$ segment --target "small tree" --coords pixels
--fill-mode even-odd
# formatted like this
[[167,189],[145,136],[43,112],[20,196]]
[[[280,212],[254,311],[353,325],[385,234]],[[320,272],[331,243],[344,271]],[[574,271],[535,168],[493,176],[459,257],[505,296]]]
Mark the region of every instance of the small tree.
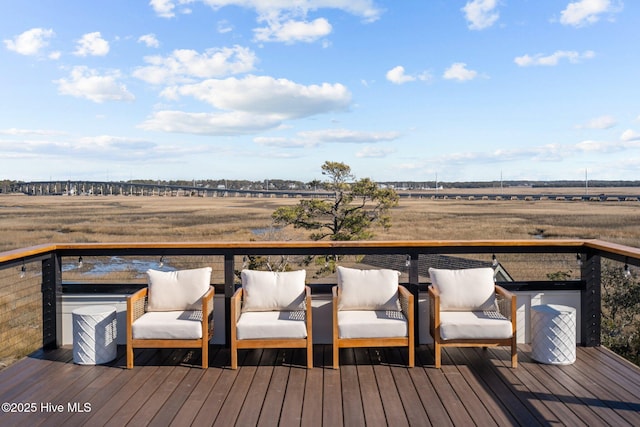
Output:
[[602,288],[602,303],[603,307],[602,330],[602,343],[613,351],[636,364],[640,365],[640,311],[640,283],[635,275],[625,275],[623,268],[615,267],[610,263],[603,263],[601,278]]
[[326,190],[333,192],[333,196],[328,199],[321,199],[301,200],[297,205],[278,208],[272,215],[274,222],[280,225],[292,225],[296,228],[300,228],[313,231],[309,238],[313,240],[321,240],[325,238],[336,241],[357,240],[369,239],[373,237],[373,233],[370,229],[374,223],[388,229],[391,225],[389,210],[398,204],[399,198],[395,190],[379,188],[377,184],[367,177],[356,181],[349,166],[340,162],[326,161],[322,166],[322,174],[329,178],[323,185]]

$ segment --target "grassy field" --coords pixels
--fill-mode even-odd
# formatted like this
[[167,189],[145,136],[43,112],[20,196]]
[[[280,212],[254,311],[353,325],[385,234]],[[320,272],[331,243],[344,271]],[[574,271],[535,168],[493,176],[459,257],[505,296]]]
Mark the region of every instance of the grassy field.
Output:
[[[79,196],[74,197],[54,196],[37,197],[6,195],[0,197],[0,215],[3,232],[0,236],[0,251],[50,242],[185,241],[245,241],[257,238],[272,225],[270,215],[277,207],[287,204],[297,203],[297,199],[275,198],[238,198]],[[636,246],[640,245],[640,202],[584,202],[546,200],[542,201],[515,201],[402,199],[399,206],[392,212],[393,226],[389,231],[377,230],[375,238],[393,240],[575,238],[596,238]],[[306,234],[298,230],[284,230],[286,239],[306,240]]]
[[[89,196],[13,196],[0,196],[0,210],[3,232],[0,236],[0,251],[8,250],[43,243],[89,242],[226,241],[273,240],[307,240],[308,233],[290,228],[273,232],[271,214],[279,206],[297,203],[297,199],[277,198],[236,198]],[[392,229],[376,231],[375,238],[381,240],[522,239],[596,238],[632,246],[640,246],[640,202],[618,202],[494,200],[401,199],[399,206],[392,211]],[[572,270],[575,275],[575,256],[516,255],[500,255],[500,260],[516,280],[543,280],[551,272]],[[633,195],[634,189],[623,189]],[[563,189],[553,189],[561,194]]]

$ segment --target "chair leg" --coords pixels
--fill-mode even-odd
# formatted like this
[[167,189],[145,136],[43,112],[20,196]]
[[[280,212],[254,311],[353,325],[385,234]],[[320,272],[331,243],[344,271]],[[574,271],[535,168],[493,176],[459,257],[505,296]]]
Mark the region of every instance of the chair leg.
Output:
[[209,356],[208,351],[208,342],[205,338],[204,341],[202,348],[202,368],[207,370],[208,366],[208,360]]
[[411,343],[408,347],[408,367],[412,367],[411,368],[415,366],[415,348],[413,343]]
[[126,348],[126,363],[127,369],[132,369],[134,366],[134,354],[132,345],[129,343],[127,343]]
[[333,368],[335,369],[339,369],[339,347],[337,342],[335,340],[333,343]]
[[511,355],[511,367],[513,368],[517,368],[517,363],[518,365],[517,358],[517,343],[515,337],[512,342]]
[[232,342],[230,348],[231,365],[231,369],[232,369],[236,370],[238,366],[238,351],[237,347],[234,342]]
[[434,354],[435,364],[435,368],[440,368],[441,366],[441,345],[436,341],[434,341]]
[[313,346],[311,342],[310,342],[307,347],[307,367],[308,369],[312,369],[313,367]]

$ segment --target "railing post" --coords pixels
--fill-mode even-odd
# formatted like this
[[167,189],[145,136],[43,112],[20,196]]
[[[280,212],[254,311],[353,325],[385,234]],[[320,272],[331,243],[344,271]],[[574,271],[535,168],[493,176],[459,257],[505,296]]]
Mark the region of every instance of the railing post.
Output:
[[581,295],[581,339],[582,345],[587,347],[600,346],[601,342],[601,273],[601,257],[593,254],[580,255],[584,261],[581,270],[581,279],[585,281],[585,288]]
[[43,349],[54,349],[58,347],[62,339],[62,332],[60,328],[62,324],[62,283],[61,258],[56,252],[52,252],[49,258],[42,260],[42,284],[41,288],[42,294],[42,323],[43,345]]
[[230,316],[231,298],[235,291],[234,255],[229,253],[225,253],[224,258],[225,302],[225,345],[228,347],[230,343],[231,334],[230,336],[231,327]]
[[409,282],[409,291],[414,295],[414,338],[416,342],[416,345],[419,344],[420,337],[419,330],[419,269],[419,255],[416,251],[409,254],[410,260],[408,276]]

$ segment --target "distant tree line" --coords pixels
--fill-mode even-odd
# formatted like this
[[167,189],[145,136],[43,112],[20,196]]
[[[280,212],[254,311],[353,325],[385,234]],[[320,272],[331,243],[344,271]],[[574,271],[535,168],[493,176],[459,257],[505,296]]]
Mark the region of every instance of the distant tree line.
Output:
[[[507,189],[511,187],[550,188],[557,188],[561,187],[574,188],[625,187],[640,187],[640,181],[620,180],[595,180],[591,181],[563,180],[542,181],[524,180],[492,181],[461,181],[443,182],[431,180],[433,181],[377,181],[378,185],[385,188],[413,191],[435,189],[443,190],[456,188],[461,189]],[[298,180],[276,179],[267,179],[258,181],[231,179],[175,180],[134,179],[120,182],[138,184],[165,185],[191,187],[238,189],[253,190],[273,190],[277,191],[296,190],[321,191],[327,190],[325,182],[317,180],[306,182]],[[0,192],[4,193],[9,192],[13,184],[18,184],[23,181],[10,180],[0,180]],[[84,180],[70,180],[74,181],[86,181]]]

